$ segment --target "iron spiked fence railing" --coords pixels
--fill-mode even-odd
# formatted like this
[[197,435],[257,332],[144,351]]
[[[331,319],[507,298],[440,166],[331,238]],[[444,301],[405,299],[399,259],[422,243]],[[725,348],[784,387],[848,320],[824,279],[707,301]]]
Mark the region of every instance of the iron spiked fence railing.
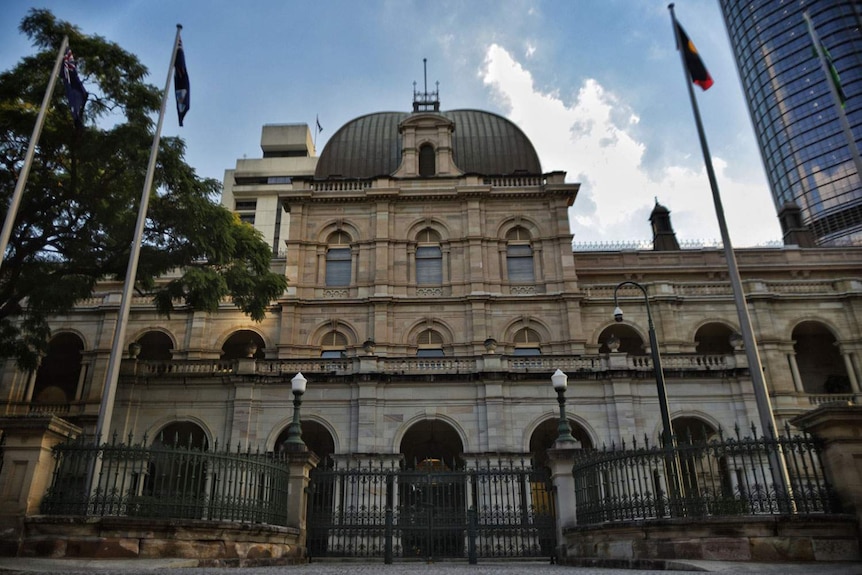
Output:
[[[635,440],[628,446],[624,443],[585,453],[573,466],[578,525],[670,517],[686,517],[779,514],[820,514],[840,511],[840,506],[823,473],[819,445],[808,435],[792,435],[789,426],[785,426],[785,435],[773,439],[756,437],[756,429],[752,426],[752,437],[742,437],[737,426],[734,437],[725,437],[721,429],[709,440],[705,432],[700,439],[689,435],[677,438],[670,453],[665,447]],[[791,482],[791,493],[785,492],[773,485],[769,454],[777,450],[783,451]],[[680,491],[676,496],[668,487],[668,464],[675,464],[679,474]]]
[[212,450],[189,439],[185,444],[176,437],[167,442],[162,438],[151,443],[145,438],[136,444],[131,435],[122,443],[115,434],[111,441],[100,444],[91,438],[82,438],[57,445],[53,451],[56,463],[51,485],[41,505],[41,513],[57,515],[146,517],[168,519],[196,519],[285,525],[287,518],[289,466],[276,455],[248,449],[220,449],[216,441]]
[[408,465],[390,458],[364,461],[326,460],[312,472],[309,494],[308,549],[310,557],[381,557],[389,564],[395,557],[430,560],[440,558],[466,558],[473,564],[480,557],[551,557],[555,548],[555,528],[553,492],[547,470],[534,468],[527,459],[509,458],[462,463],[429,459]]

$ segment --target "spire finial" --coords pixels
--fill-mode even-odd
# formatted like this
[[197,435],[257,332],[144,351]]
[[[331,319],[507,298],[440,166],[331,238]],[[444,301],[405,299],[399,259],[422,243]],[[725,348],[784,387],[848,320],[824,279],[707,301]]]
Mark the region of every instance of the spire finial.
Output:
[[414,91],[413,112],[426,111],[431,111],[438,112],[440,108],[439,99],[439,82],[436,83],[436,89],[433,93],[428,91],[427,76],[427,58],[423,58],[424,91],[420,94],[416,89],[416,81],[413,82]]

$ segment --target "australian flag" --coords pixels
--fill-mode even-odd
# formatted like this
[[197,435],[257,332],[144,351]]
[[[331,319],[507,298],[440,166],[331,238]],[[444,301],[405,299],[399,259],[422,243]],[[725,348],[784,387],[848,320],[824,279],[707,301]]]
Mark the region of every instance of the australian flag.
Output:
[[83,113],[88,94],[85,90],[81,81],[77,73],[77,69],[71,49],[67,48],[64,56],[62,74],[62,78],[68,102],[75,125],[78,129],[83,126]]
[[183,49],[182,40],[180,39],[178,44],[174,69],[174,80],[176,100],[179,121],[179,125],[183,127],[183,119],[190,107],[190,84]]

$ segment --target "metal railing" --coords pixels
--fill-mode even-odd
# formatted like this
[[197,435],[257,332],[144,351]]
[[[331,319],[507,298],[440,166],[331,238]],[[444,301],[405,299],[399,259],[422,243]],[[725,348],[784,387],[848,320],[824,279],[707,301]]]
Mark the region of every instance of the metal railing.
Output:
[[[633,441],[632,445],[613,446],[583,454],[573,466],[577,521],[579,525],[673,517],[686,517],[833,513],[840,511],[840,505],[824,476],[820,455],[821,447],[808,435],[791,436],[791,430],[786,426],[784,435],[774,439],[756,438],[756,429],[752,426],[752,437],[741,437],[739,427],[735,431],[735,437],[727,438],[720,429],[715,439],[678,438],[670,454],[663,446]],[[783,452],[791,482],[791,493],[784,493],[773,484],[769,454],[777,449]],[[678,475],[678,490],[671,489],[670,477]]]
[[434,560],[445,558],[466,558],[472,564],[480,558],[551,557],[555,548],[555,500],[548,470],[533,467],[530,461],[518,458],[476,461],[463,464],[432,459],[416,462],[410,467],[389,457],[377,459],[372,456],[365,461],[325,460],[310,475],[308,516],[308,550],[311,557],[348,557],[381,558],[388,564],[395,558]]
[[51,485],[41,504],[41,513],[52,515],[147,517],[165,519],[192,519],[287,525],[289,473],[288,463],[273,454],[239,449],[219,449],[217,442],[211,451],[194,447],[190,441],[183,445],[175,439],[171,444],[160,440],[148,444],[146,435],[141,443],[134,443],[131,435],[126,442],[118,441],[116,434],[112,441],[100,444],[87,437],[59,444],[53,450],[56,463]]

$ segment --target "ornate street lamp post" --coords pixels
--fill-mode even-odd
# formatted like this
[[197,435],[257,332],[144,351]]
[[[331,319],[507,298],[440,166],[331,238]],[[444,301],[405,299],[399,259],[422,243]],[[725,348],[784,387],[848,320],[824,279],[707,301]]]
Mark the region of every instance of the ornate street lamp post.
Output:
[[288,430],[288,435],[284,444],[285,450],[295,452],[307,451],[307,447],[302,439],[301,426],[300,411],[302,400],[302,395],[305,393],[307,381],[305,377],[299,372],[291,379],[291,387],[294,397],[293,406],[294,404],[293,418]]
[[661,362],[661,358],[647,292],[641,284],[633,281],[625,281],[618,284],[614,290],[614,304],[615,308],[613,314],[616,322],[623,322],[623,313],[618,304],[617,292],[622,286],[630,285],[639,289],[643,294],[648,320],[648,333],[657,391],[662,424],[662,442],[665,449],[665,455],[667,462],[668,481],[671,499],[678,497],[680,493],[676,461],[673,452],[674,444],[673,431],[670,419],[663,371]]
[[557,398],[560,412],[559,418],[557,442],[572,442],[576,441],[571,432],[571,428],[565,412],[565,392],[567,388],[567,375],[558,368],[551,377],[553,387],[557,394]]

